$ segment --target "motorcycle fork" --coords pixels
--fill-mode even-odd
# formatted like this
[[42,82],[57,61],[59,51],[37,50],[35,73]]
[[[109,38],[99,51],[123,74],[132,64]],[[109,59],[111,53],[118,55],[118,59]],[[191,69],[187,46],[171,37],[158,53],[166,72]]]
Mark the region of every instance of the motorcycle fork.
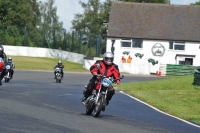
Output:
[[103,104],[105,107],[106,105],[107,91],[108,91],[107,89],[104,93],[103,91],[103,95],[105,98],[105,100]]
[[[101,93],[101,86],[100,89],[98,90],[97,97],[95,102],[97,104],[98,101],[100,96],[100,93]],[[108,90],[105,91],[105,92],[102,92],[103,95],[101,95],[105,97],[105,99],[107,98],[107,92]],[[105,102],[105,101],[104,101]],[[105,104],[105,103],[104,104]]]
[[97,97],[95,102],[97,105],[98,100],[100,96],[100,94],[101,86],[99,90],[98,89]]
[[11,73],[7,72],[7,77],[11,76],[9,74]]

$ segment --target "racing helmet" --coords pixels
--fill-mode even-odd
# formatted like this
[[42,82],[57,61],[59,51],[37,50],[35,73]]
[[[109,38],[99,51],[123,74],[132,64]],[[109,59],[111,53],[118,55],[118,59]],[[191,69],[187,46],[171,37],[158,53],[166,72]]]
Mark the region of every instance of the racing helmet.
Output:
[[9,57],[8,59],[8,63],[11,63],[12,61],[12,57]]
[[2,45],[0,45],[0,55],[3,55],[4,51],[4,49]]
[[58,62],[58,65],[62,65],[62,61],[60,59]]
[[104,63],[108,65],[112,65],[114,58],[114,57],[113,53],[109,52],[105,52],[103,56]]

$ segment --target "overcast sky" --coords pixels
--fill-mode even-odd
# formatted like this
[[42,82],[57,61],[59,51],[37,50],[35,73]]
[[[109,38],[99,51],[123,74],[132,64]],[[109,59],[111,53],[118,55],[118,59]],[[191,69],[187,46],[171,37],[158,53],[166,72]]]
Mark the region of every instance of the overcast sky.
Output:
[[[57,15],[59,16],[59,20],[63,22],[64,29],[65,28],[67,29],[65,30],[70,30],[71,24],[71,22],[74,18],[74,14],[81,13],[83,12],[83,10],[80,5],[79,2],[80,0],[55,0],[55,5],[57,8]],[[171,4],[184,5],[189,5],[190,3],[194,3],[200,1],[198,0],[171,0]],[[41,0],[39,1],[45,2],[49,1],[47,0]],[[81,0],[81,1],[86,2],[89,0]],[[106,0],[100,0],[103,2]]]

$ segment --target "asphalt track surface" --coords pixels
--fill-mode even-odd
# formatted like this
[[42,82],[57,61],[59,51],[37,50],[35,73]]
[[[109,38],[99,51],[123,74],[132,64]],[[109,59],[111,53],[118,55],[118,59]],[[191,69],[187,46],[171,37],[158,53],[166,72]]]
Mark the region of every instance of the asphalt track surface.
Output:
[[[80,101],[84,85],[86,85],[91,77],[90,73],[65,73],[65,76],[61,83],[56,83],[53,77],[53,72],[31,71],[17,71],[16,69],[13,79],[8,83],[1,82],[4,84],[0,88],[0,133],[200,133],[200,129],[198,125],[196,126],[190,124],[159,112],[144,104],[124,94],[117,90],[110,103],[107,107],[105,112],[102,112],[98,118],[91,116],[85,115],[85,108]],[[122,83],[129,82],[156,80],[160,79],[159,77],[151,76],[134,76],[128,75],[122,81]]]

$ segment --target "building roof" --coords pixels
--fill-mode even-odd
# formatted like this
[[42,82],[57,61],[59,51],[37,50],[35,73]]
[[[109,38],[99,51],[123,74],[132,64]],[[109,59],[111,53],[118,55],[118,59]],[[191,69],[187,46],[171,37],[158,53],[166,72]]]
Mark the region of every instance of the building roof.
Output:
[[144,3],[122,2],[113,2],[111,8],[110,16],[109,20],[107,37],[114,38],[133,38],[150,39],[163,40],[186,41],[195,41],[200,42],[200,6],[188,5],[176,5],[162,4]]

